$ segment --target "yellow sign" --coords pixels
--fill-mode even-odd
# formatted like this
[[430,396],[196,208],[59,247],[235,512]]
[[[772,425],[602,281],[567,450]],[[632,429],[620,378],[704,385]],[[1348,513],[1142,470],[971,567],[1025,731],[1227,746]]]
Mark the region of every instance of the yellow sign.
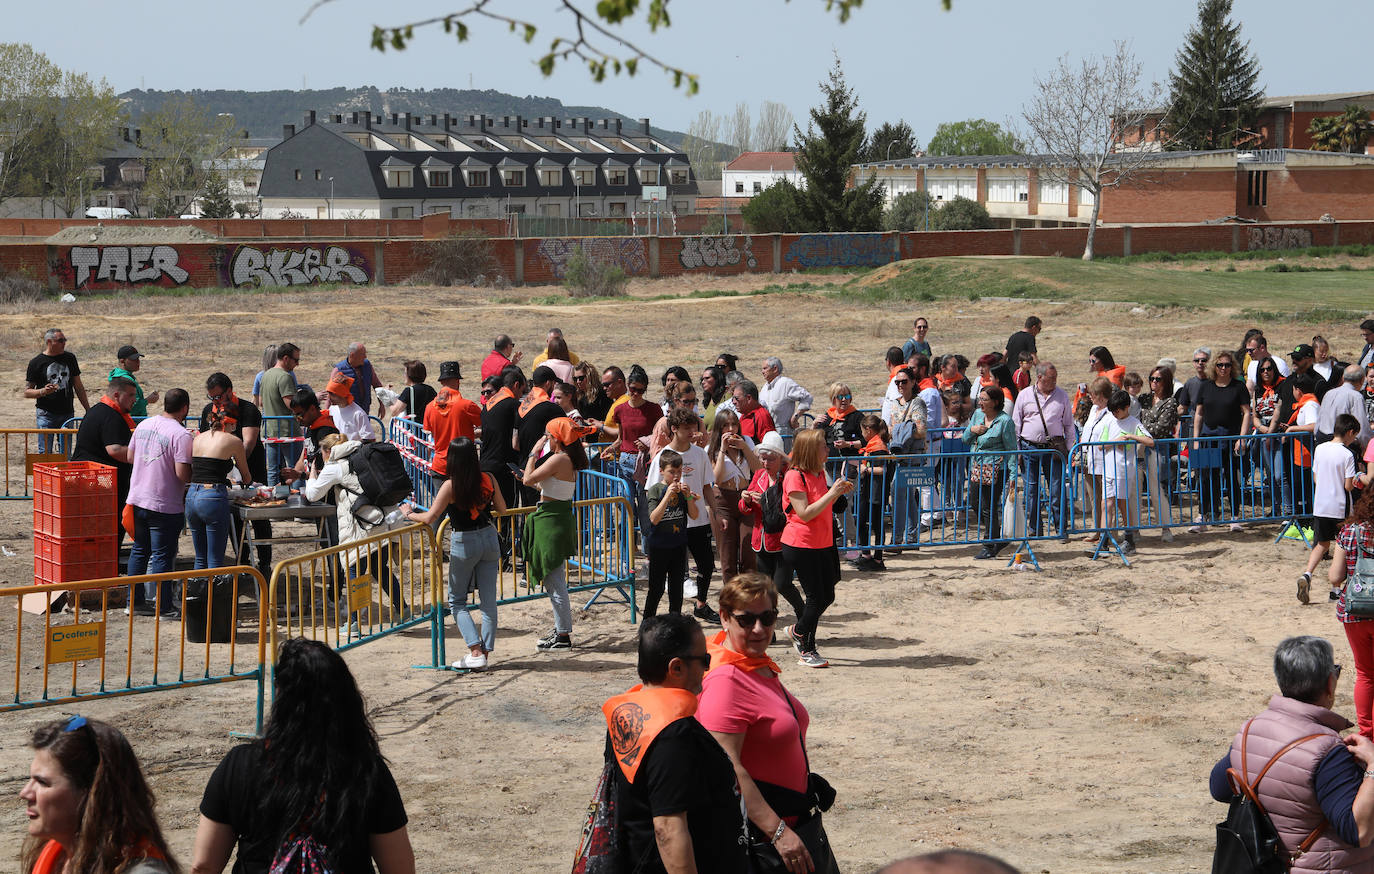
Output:
[[105,622],[90,623],[56,626],[48,628],[45,656],[48,664],[94,659],[103,659],[105,648]]
[[348,585],[349,612],[356,612],[369,609],[372,601],[372,595],[373,577],[369,574],[364,574],[349,580]]

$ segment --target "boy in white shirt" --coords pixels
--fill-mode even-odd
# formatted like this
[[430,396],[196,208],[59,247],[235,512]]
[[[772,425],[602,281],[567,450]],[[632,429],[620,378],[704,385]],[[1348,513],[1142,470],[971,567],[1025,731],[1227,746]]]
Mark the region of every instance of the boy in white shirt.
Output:
[[[1305,570],[1297,579],[1297,598],[1303,604],[1309,603],[1312,574],[1326,553],[1332,540],[1336,539],[1344,519],[1348,513],[1348,493],[1356,486],[1357,474],[1353,455],[1348,447],[1357,441],[1361,428],[1357,418],[1348,414],[1341,414],[1336,418],[1334,439],[1316,447],[1312,455],[1314,542]],[[1339,590],[1333,589],[1329,597],[1335,601],[1339,596]]]
[[1124,551],[1132,554],[1136,549],[1134,526],[1139,526],[1139,502],[1137,445],[1154,446],[1154,441],[1139,419],[1130,414],[1133,400],[1128,392],[1118,389],[1110,396],[1107,406],[1111,418],[1102,426],[1101,441],[1115,445],[1105,451],[1103,502],[1107,519],[1105,525],[1109,530],[1115,527],[1118,513],[1126,526]]
[[[709,624],[719,623],[719,616],[707,603],[710,580],[715,571],[712,516],[716,502],[714,485],[715,481],[713,467],[705,450],[694,442],[701,422],[691,410],[680,407],[671,411],[667,417],[670,439],[667,447],[680,454],[682,461],[681,481],[695,494],[700,496],[707,511],[688,519],[686,525],[687,547],[695,565],[697,590],[693,615]],[[651,461],[647,475],[647,482],[656,483],[660,481],[659,461],[661,451]]]

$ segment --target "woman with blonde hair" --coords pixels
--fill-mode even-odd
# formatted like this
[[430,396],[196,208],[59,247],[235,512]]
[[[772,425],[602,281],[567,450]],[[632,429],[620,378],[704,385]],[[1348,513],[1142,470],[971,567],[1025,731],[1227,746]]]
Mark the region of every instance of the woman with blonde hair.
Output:
[[815,421],[814,427],[822,430],[825,435],[825,441],[830,454],[845,457],[857,456],[864,443],[861,433],[861,421],[863,414],[852,404],[852,392],[848,386],[840,381],[830,385],[829,392],[831,405],[822,416]]

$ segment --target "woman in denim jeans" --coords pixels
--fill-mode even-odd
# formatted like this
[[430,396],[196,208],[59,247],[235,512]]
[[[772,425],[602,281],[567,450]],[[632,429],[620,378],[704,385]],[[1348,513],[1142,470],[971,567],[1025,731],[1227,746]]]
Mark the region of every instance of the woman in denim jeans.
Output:
[[[486,670],[489,654],[494,650],[497,624],[497,586],[501,555],[501,548],[492,515],[506,510],[505,501],[492,475],[481,471],[476,443],[461,436],[450,443],[447,450],[448,477],[443,481],[427,513],[416,513],[408,504],[401,507],[406,520],[433,525],[446,511],[450,524],[449,603],[454,620],[470,650],[469,654],[452,664],[453,669]],[[475,589],[478,593],[482,623],[480,635],[467,608],[468,594]]]
[[232,529],[231,520],[232,510],[227,492],[229,487],[228,473],[237,466],[242,483],[252,482],[243,441],[232,433],[237,424],[238,405],[231,402],[222,406],[213,406],[207,420],[210,429],[196,435],[192,444],[191,479],[186,496],[185,513],[195,552],[194,569],[226,567],[225,548]]

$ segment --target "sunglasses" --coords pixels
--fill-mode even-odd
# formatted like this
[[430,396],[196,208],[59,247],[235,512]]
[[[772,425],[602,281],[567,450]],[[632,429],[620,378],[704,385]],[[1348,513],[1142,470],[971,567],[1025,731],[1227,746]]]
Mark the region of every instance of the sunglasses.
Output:
[[729,614],[734,622],[744,628],[752,628],[756,623],[760,623],[765,627],[770,627],[774,625],[780,612],[776,609],[772,609],[757,613],[745,612],[740,612]]
[[51,342],[65,344],[68,340],[64,337],[56,337],[52,338]]
[[628,392],[632,394],[642,394],[646,391],[646,387],[642,386],[628,386]]
[[1215,366],[1218,368],[1230,369],[1234,365],[1230,362],[1217,362]]
[[897,385],[905,385],[910,383],[910,379],[903,378],[902,379],[898,379],[893,382]]
[[600,383],[603,388],[609,389],[615,384],[614,381],[608,381],[606,382],[602,382]]
[[1204,364],[1208,363],[1209,359],[1207,358],[1195,358],[1192,363],[1199,364]]
[[686,662],[697,662],[704,668],[708,668],[710,664],[710,654],[684,654],[677,657]]
[[[848,401],[852,400],[852,395],[846,394],[836,395],[835,398],[836,401]],[[900,380],[897,384],[901,384]]]
[[1148,378],[1150,382],[1162,382],[1164,381],[1162,377],[1155,376],[1151,376]]

